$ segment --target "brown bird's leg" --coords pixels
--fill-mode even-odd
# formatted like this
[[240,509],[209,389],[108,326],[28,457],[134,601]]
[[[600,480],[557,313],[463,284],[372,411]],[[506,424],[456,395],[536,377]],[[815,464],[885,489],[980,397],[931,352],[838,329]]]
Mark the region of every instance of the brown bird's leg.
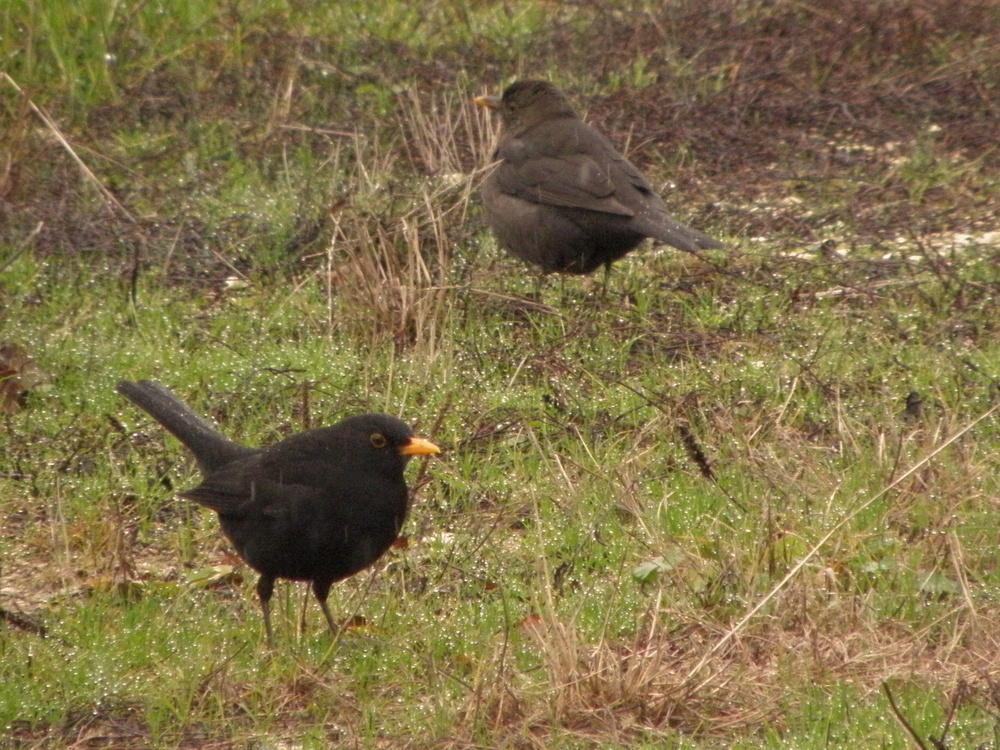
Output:
[[533,297],[534,301],[541,303],[542,297],[542,290],[546,284],[548,273],[543,271],[535,275],[535,282],[533,292]]
[[607,298],[608,291],[611,274],[611,262],[604,263],[604,278],[602,288],[602,298]]
[[263,615],[267,641],[269,649],[274,650],[274,645],[273,632],[270,617],[270,610],[269,603],[273,593],[275,577],[265,574],[261,574],[257,584],[256,589],[260,602]]
[[331,613],[328,607],[327,600],[332,581],[316,579],[312,583],[313,591],[326,619],[332,634],[335,638],[340,630],[335,623]]

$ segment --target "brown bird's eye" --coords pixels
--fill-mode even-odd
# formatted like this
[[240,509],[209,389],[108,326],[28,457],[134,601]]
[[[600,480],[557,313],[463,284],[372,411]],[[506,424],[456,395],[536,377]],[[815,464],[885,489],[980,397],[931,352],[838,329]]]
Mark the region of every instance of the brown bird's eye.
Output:
[[387,444],[387,440],[383,434],[375,432],[370,437],[370,441],[373,446],[377,449],[384,448]]

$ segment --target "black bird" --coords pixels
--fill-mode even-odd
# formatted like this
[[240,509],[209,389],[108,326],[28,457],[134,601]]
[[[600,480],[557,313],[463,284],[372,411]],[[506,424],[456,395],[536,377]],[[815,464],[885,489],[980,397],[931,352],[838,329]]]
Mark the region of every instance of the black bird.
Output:
[[267,448],[250,448],[228,440],[167,389],[151,381],[121,381],[116,390],[154,418],[193,452],[203,476],[202,484],[178,495],[210,508],[218,514],[223,531],[244,561],[260,575],[256,588],[260,600],[268,644],[274,648],[269,606],[276,578],[309,581],[332,632],[337,630],[326,601],[332,584],[372,565],[396,539],[408,512],[409,496],[403,470],[411,456],[440,453],[436,444],[419,437],[402,421],[386,414],[367,414],[348,418],[333,426],[294,434]]
[[665,205],[637,168],[621,155],[603,135],[582,120],[556,86],[542,80],[523,80],[511,84],[500,97],[481,96],[475,99],[477,105],[498,111],[503,127],[493,159],[500,162],[484,182],[480,191],[488,222],[503,247],[516,256],[549,272],[588,274],[603,264],[609,267],[649,236],[687,252],[724,247],[721,243],[671,218]]

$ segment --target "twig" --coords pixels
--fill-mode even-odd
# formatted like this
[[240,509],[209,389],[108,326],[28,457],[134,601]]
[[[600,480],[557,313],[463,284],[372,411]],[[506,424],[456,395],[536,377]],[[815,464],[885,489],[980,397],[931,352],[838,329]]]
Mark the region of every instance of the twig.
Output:
[[39,635],[44,638],[48,635],[45,626],[28,617],[1,607],[0,608],[0,621],[6,622],[16,628]]
[[928,750],[925,744],[912,726],[903,715],[895,703],[893,696],[887,683],[883,681],[882,687],[888,699],[892,711],[897,721],[908,734],[913,744],[921,750]]

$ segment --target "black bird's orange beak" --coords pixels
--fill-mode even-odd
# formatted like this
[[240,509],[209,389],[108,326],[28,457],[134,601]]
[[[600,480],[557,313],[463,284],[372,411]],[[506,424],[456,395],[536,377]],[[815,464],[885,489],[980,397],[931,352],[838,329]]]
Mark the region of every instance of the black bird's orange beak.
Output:
[[491,96],[479,96],[474,99],[475,104],[481,107],[489,109],[498,109],[502,101],[499,97]]
[[440,454],[441,450],[437,445],[426,439],[419,437],[412,437],[406,444],[402,445],[399,449],[400,454],[408,456],[425,455]]

